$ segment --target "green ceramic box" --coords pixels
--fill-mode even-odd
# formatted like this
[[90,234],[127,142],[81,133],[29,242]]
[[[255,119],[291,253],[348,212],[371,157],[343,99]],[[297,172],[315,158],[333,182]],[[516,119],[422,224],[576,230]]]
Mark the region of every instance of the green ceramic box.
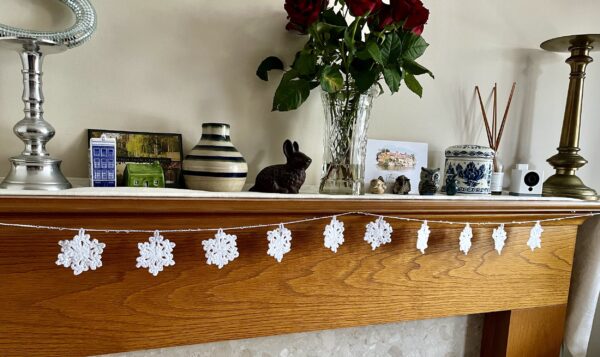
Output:
[[124,172],[124,183],[129,187],[143,187],[164,188],[165,186],[164,173],[162,167],[158,162],[151,164],[144,164],[128,163]]

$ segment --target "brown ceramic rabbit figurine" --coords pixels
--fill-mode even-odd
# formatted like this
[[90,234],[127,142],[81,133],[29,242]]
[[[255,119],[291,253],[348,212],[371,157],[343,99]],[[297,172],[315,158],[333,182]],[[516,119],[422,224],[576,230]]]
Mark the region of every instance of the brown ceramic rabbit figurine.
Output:
[[274,165],[265,168],[257,175],[255,185],[249,190],[255,192],[278,193],[298,193],[305,180],[306,176],[305,170],[309,167],[312,161],[308,156],[299,151],[299,146],[297,142],[292,143],[290,140],[286,140],[282,148],[287,159],[287,163],[282,165]]

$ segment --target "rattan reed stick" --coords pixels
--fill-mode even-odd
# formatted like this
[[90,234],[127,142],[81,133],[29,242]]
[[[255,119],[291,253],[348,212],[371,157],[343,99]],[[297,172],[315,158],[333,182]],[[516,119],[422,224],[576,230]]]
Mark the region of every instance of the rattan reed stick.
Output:
[[505,126],[507,119],[512,100],[513,96],[516,86],[516,82],[514,82],[512,86],[512,87],[508,102],[504,113],[503,118],[497,138],[495,142],[495,145],[494,150],[496,151],[498,150]]
[[485,109],[485,108],[480,92],[478,85],[477,87],[476,85],[475,89],[478,96],[483,117],[487,135],[489,144],[493,149],[493,143],[492,134],[487,116]]

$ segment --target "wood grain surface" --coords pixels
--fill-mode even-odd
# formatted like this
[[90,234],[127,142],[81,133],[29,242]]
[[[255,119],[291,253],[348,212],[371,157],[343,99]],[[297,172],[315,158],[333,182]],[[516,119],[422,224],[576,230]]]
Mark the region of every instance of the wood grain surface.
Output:
[[529,356],[556,357],[560,356],[561,347],[563,339],[567,304],[548,306],[535,308],[496,312],[486,314],[483,333],[481,357],[514,357]]
[[126,213],[142,209],[147,213],[226,213],[293,213],[297,214],[326,213],[353,211],[376,211],[380,213],[408,214],[413,213],[430,213],[455,214],[459,212],[479,214],[518,213],[530,214],[592,212],[600,212],[600,203],[574,200],[540,201],[493,200],[489,201],[473,200],[436,200],[402,199],[376,200],[354,199],[269,199],[251,198],[240,199],[182,198],[143,198],[97,197],[24,196],[18,197],[0,196],[0,212],[23,213],[55,212],[66,213]]
[[[238,236],[239,258],[222,269],[206,265],[201,241],[213,237],[210,233],[164,234],[175,243],[175,264],[155,278],[145,270],[135,268],[138,243],[146,240],[150,234],[91,234],[107,245],[103,255],[103,268],[74,277],[70,270],[55,265],[59,240],[72,238],[74,232],[0,228],[0,309],[0,356],[63,356],[96,354],[306,331],[565,304],[567,300],[576,231],[582,219],[563,221],[545,225],[542,248],[532,253],[526,244],[531,226],[507,226],[508,240],[501,257],[493,250],[492,227],[474,228],[473,248],[466,256],[458,250],[458,239],[462,225],[429,225],[432,231],[427,252],[423,256],[415,248],[418,224],[390,221],[394,228],[393,242],[374,251],[363,240],[365,225],[374,218],[350,216],[340,218],[346,225],[346,242],[336,254],[323,247],[323,229],[328,220],[288,226],[293,232],[292,250],[280,264],[267,255],[266,229],[227,232]],[[89,209],[90,201],[73,199],[68,206],[62,199],[55,207],[43,202],[35,209],[29,208],[17,197],[12,204],[0,198],[0,221],[81,227],[105,227],[135,229],[172,229],[190,227],[225,227],[308,218],[327,212],[344,212],[349,202],[307,203],[303,201],[255,202],[228,202],[229,212],[223,215],[226,204],[220,201],[217,211],[200,200],[184,200],[180,209],[158,208],[144,200],[95,199],[97,213]],[[529,210],[525,207],[491,211],[487,204],[478,215],[473,204],[460,203],[454,213],[446,201],[443,213],[432,204],[413,211],[409,202],[386,203],[382,212],[425,218],[439,217],[451,220],[490,221],[567,216],[572,214],[572,208],[550,204],[547,209]],[[376,212],[383,202],[363,201],[360,210]],[[194,206],[199,212],[189,211]]]

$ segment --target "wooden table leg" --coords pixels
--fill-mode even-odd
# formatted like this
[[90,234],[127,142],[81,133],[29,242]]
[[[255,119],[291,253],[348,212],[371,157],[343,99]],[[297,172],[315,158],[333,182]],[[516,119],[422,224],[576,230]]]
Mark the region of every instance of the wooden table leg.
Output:
[[566,312],[566,305],[551,306],[527,309],[495,312],[486,314],[485,318],[482,342],[481,356],[488,357],[526,356],[530,357],[541,356],[559,356],[564,333],[564,327]]

